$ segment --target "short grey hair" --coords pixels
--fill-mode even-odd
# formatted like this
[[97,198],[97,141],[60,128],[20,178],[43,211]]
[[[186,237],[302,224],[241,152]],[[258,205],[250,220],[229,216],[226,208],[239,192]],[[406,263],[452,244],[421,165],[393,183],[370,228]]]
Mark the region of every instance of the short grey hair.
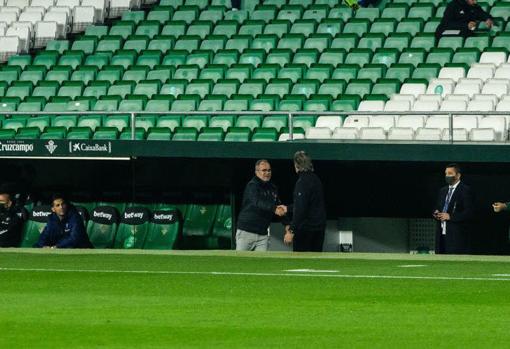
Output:
[[294,155],[294,156],[293,160],[298,172],[313,172],[314,170],[311,157],[304,151],[297,151]]
[[263,163],[265,163],[270,164],[268,160],[264,159],[259,159],[255,164],[255,170],[257,170],[259,166]]

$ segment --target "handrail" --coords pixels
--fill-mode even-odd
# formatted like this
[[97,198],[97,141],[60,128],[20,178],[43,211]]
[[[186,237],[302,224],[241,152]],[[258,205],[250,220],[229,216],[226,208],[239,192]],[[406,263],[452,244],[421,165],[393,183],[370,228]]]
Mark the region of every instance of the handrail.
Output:
[[395,116],[406,115],[427,115],[425,116],[446,115],[449,119],[449,134],[450,142],[453,143],[453,122],[454,116],[465,115],[473,115],[510,116],[510,111],[413,111],[325,111],[321,112],[305,111],[208,111],[168,111],[162,112],[140,111],[133,112],[125,111],[83,111],[47,112],[43,111],[35,112],[32,111],[26,112],[15,111],[9,112],[0,111],[0,115],[5,115],[9,116],[14,115],[74,115],[129,115],[131,122],[131,140],[135,140],[136,120],[136,115],[212,115],[264,115],[268,116],[273,115],[288,116],[289,140],[293,140],[294,136],[293,127],[293,116],[378,116],[391,115]]

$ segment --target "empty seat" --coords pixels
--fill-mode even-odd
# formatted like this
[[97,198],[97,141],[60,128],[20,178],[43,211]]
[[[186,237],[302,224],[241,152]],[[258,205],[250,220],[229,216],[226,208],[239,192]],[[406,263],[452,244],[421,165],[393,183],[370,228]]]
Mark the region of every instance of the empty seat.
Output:
[[501,141],[507,141],[507,124],[506,120],[504,116],[488,116],[483,118],[479,122],[478,127],[481,129],[488,128],[493,129],[496,135],[496,140]]
[[332,134],[332,132],[330,128],[326,127],[312,127],[307,130],[306,129],[305,138],[308,139],[330,139]]
[[451,79],[456,82],[461,78],[462,78],[466,76],[466,72],[464,68],[462,67],[442,67],[440,71],[438,77],[438,78],[443,79]]
[[430,81],[426,91],[427,94],[437,94],[443,96],[448,95],[452,93],[455,87],[455,81],[452,79],[445,78],[443,79],[433,79]]
[[499,138],[494,128],[476,128],[471,130],[469,134],[469,138],[471,141],[478,142],[486,142],[501,141],[501,138]]
[[352,127],[340,127],[335,129],[332,135],[333,140],[334,139],[343,140],[355,140],[359,139],[359,132],[358,128]]
[[437,128],[418,128],[416,131],[415,136],[415,140],[422,141],[441,141],[442,139],[442,130]]
[[386,140],[386,131],[384,128],[380,127],[364,127],[360,129],[359,133],[360,139],[365,140]]
[[400,128],[410,128],[416,131],[417,129],[425,127],[425,124],[426,116],[422,115],[403,115],[398,118],[397,123],[397,127]]
[[320,128],[328,128],[332,131],[339,127],[341,127],[343,123],[343,120],[341,116],[319,116],[315,124],[315,127]]
[[368,116],[357,116],[351,115],[346,118],[344,122],[343,127],[354,127],[359,129],[362,127],[368,127],[370,122],[370,117]]
[[[387,138],[388,140],[405,141],[409,141],[414,140],[414,129],[411,127],[393,127],[388,131]],[[415,128],[421,127],[423,126],[418,126]]]
[[482,63],[491,63],[496,65],[497,66],[507,61],[507,56],[506,52],[501,51],[498,51],[494,52],[484,52],[481,54],[479,62]]

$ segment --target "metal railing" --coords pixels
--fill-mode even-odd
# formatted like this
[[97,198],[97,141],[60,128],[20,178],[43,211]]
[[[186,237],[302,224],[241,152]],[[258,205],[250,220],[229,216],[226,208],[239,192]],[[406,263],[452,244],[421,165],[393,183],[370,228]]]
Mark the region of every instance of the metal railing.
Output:
[[[178,115],[182,116],[191,115],[207,115],[211,116],[226,115],[240,116],[241,115],[263,115],[267,116],[276,115],[280,116],[284,115],[287,116],[289,133],[289,141],[294,141],[294,116],[339,116],[343,117],[354,116],[382,116],[386,115],[397,116],[409,115],[430,116],[447,116],[449,119],[449,143],[455,143],[454,134],[454,120],[455,116],[506,116],[510,121],[510,111],[435,111],[431,112],[409,111],[383,111],[379,112],[361,111],[325,111],[321,112],[303,111],[234,111],[167,111],[163,112],[141,111],[134,112],[124,111],[92,111],[38,112],[26,112],[14,111],[4,112],[0,111],[0,115],[10,116],[17,115],[30,115],[34,116],[39,115],[53,115],[57,116],[66,115],[130,115],[130,120],[131,140],[136,140],[136,122],[137,116],[152,115],[157,115],[161,116],[168,115]],[[505,134],[503,144],[508,140],[508,134]],[[506,132],[509,132],[508,127],[509,120],[506,123]],[[466,144],[466,141],[461,142]],[[409,142],[415,142],[414,140]]]

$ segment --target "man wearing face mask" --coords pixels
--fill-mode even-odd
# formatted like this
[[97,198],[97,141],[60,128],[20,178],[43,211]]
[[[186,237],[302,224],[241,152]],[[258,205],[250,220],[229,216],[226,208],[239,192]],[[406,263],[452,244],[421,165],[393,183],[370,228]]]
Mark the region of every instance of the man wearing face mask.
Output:
[[10,194],[5,191],[7,190],[0,189],[0,247],[18,247],[20,243],[21,239],[22,229],[22,220],[18,215],[12,202]]
[[447,185],[440,190],[433,215],[437,222],[436,237],[436,253],[445,254],[465,254],[469,253],[469,237],[471,221],[474,211],[474,205],[472,192],[470,187],[461,182],[461,168],[456,164],[449,164],[445,170],[445,180]]

